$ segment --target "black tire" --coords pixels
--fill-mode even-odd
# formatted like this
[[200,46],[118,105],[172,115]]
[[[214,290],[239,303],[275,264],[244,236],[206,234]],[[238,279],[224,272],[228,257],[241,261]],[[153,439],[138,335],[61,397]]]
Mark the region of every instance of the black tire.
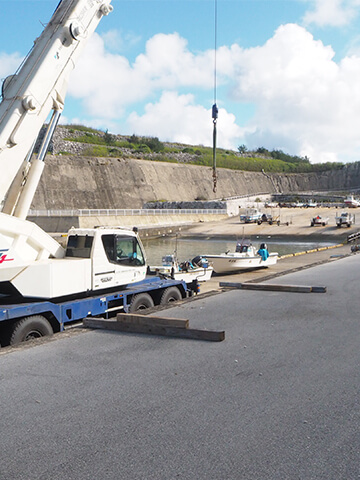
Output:
[[149,294],[145,293],[141,293],[134,296],[131,301],[129,311],[130,313],[141,310],[146,310],[144,309],[150,308],[154,306],[154,303],[152,298]]
[[10,339],[10,345],[15,345],[23,342],[42,337],[51,335],[54,333],[51,325],[45,317],[38,315],[26,317],[16,322],[14,327]]
[[351,224],[350,225],[348,222],[347,227],[350,228]]
[[327,224],[324,222],[323,221],[322,226],[325,226]]
[[272,225],[273,223],[271,219],[268,223],[270,224],[268,225]]
[[174,302],[182,299],[182,297],[181,293],[177,287],[170,287],[166,289],[165,289],[161,296],[160,305],[162,305]]

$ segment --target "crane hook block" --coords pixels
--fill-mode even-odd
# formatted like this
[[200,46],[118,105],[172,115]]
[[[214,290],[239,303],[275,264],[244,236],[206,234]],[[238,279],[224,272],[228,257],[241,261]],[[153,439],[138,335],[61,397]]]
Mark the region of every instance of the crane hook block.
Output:
[[212,107],[212,117],[214,121],[218,118],[218,108],[216,104],[216,102]]

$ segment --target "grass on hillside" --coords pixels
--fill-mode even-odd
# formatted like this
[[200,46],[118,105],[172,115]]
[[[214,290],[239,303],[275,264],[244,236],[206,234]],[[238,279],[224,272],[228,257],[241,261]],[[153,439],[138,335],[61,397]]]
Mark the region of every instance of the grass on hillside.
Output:
[[[213,153],[211,147],[197,146],[191,146],[175,143],[171,144],[163,143],[156,137],[141,137],[134,135],[129,137],[109,134],[110,133],[78,125],[65,126],[70,135],[65,140],[83,143],[90,145],[81,153],[86,156],[109,157],[131,157],[147,159],[154,161],[177,162],[185,162],[190,164],[207,166],[211,167],[213,163]],[[340,169],[345,166],[341,163],[335,163],[311,164],[309,159],[286,154],[280,150],[269,151],[261,147],[255,152],[251,151],[243,153],[217,148],[216,153],[216,163],[218,168],[224,168],[236,170],[276,173],[300,173],[317,172]]]

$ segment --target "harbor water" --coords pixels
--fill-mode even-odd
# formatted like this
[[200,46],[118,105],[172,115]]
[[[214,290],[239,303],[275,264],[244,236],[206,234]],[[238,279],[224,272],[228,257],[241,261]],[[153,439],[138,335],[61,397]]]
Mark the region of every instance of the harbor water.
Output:
[[[151,265],[160,265],[164,255],[175,253],[179,261],[188,260],[198,255],[215,254],[225,253],[226,251],[235,252],[236,242],[233,238],[225,239],[224,238],[218,239],[214,238],[208,239],[204,239],[173,237],[164,237],[148,239],[143,239],[143,242],[147,256],[148,263]],[[322,241],[300,241],[295,238],[289,238],[282,241],[262,237],[252,239],[252,243],[258,248],[263,241],[267,244],[269,252],[277,252],[281,255],[283,255],[334,245],[335,243],[330,241],[326,242]]]

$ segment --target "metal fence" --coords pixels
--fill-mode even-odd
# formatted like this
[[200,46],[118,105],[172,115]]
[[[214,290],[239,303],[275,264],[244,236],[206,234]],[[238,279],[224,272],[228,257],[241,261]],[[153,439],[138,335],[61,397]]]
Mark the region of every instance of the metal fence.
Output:
[[151,216],[174,215],[187,215],[191,214],[214,215],[226,215],[227,213],[226,209],[76,209],[72,210],[30,210],[27,216],[40,217],[62,217],[91,216]]

